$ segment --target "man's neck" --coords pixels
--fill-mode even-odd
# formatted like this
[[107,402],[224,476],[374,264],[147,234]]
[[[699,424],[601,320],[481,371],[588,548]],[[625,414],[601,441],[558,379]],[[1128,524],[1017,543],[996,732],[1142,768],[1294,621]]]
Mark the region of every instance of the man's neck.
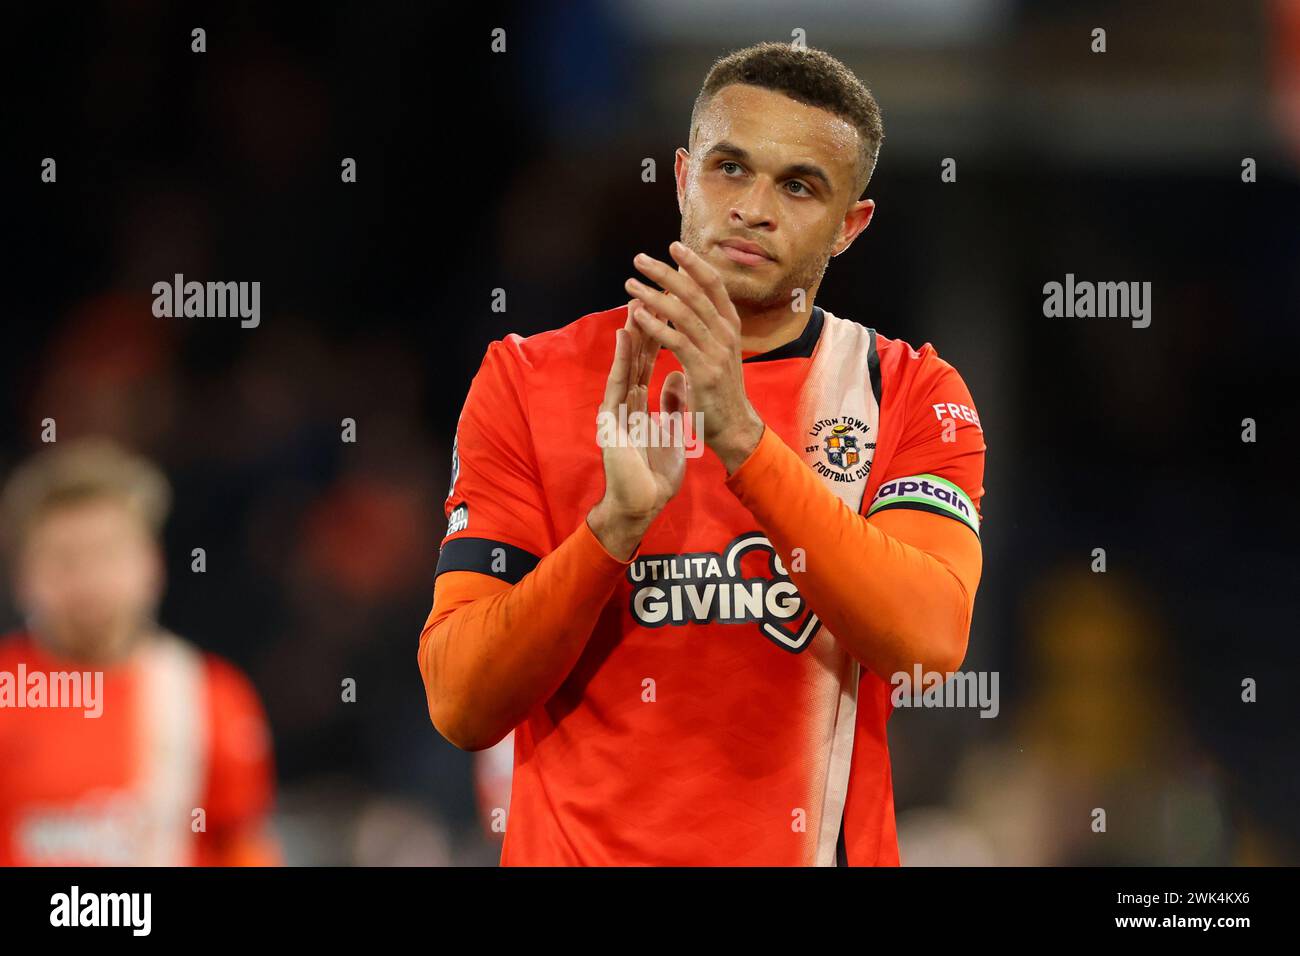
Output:
[[805,311],[797,312],[785,306],[753,313],[740,312],[742,330],[741,335],[741,354],[765,353],[795,340],[802,334],[811,318],[814,304],[807,300]]
[[29,631],[35,642],[51,655],[65,661],[100,667],[112,667],[126,663],[157,636],[157,627],[146,625],[133,632],[118,639],[95,642],[86,642],[85,646],[77,646],[36,628]]

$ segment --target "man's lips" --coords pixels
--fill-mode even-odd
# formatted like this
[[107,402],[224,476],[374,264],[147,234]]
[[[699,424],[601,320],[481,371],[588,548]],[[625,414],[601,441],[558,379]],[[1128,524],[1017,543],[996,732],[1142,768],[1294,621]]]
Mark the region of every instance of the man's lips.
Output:
[[769,255],[758,245],[747,241],[735,239],[721,240],[718,245],[726,256],[733,261],[748,265],[755,265],[774,261],[773,257]]

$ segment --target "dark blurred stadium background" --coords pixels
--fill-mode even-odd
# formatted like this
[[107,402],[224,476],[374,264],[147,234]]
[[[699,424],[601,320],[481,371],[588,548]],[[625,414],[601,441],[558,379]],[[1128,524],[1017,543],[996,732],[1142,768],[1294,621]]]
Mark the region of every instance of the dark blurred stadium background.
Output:
[[[493,863],[498,851],[477,816],[471,758],[440,739],[428,719],[414,653],[431,595],[455,417],[488,342],[513,330],[528,335],[619,304],[635,251],[662,255],[678,229],[670,166],[700,81],[714,56],[797,29],[858,71],[881,101],[887,136],[870,194],[880,205],[870,230],[830,268],[819,303],[917,345],[930,340],[969,382],[988,434],[984,571],[966,668],[1000,672],[1001,712],[898,710],[889,723],[904,863],[1294,863],[1300,860],[1296,731],[1296,518],[1285,484],[1293,446],[1300,283],[1300,3],[953,0],[788,4],[755,0],[586,2],[454,8],[431,4],[185,7],[138,1],[8,11],[6,300],[0,366],[0,476],[40,445],[40,420],[56,418],[60,437],[109,433],[157,458],[176,484],[164,624],[249,671],[272,719],[280,783],[277,825],[290,863]],[[1153,282],[1153,324],[1042,317],[1042,285],[1070,272],[1081,278]],[[262,323],[152,317],[150,286],[180,271],[190,278],[262,282]],[[1107,807],[1109,834],[1089,833],[1087,812]],[[208,573],[190,573],[189,550],[207,548]],[[1259,681],[1260,703],[1239,702],[1244,677]],[[38,181],[45,156],[58,159],[57,185]],[[340,704],[341,678],[357,679],[358,702]],[[958,159],[958,182],[940,183],[942,158]],[[340,183],[342,158],[357,159],[358,183]],[[491,28],[506,29],[507,53],[489,52]],[[189,52],[193,27],[207,29],[207,53]],[[1089,52],[1094,26],[1107,29],[1107,53]],[[358,421],[357,443],[340,442],[342,418]],[[1241,182],[1243,158],[1258,161],[1258,183]],[[1091,573],[1094,547],[1107,549],[1107,573]],[[642,158],[656,159],[658,182],[641,181]],[[508,312],[491,311],[492,289],[506,289]],[[1258,421],[1258,442],[1240,440],[1245,417]],[[19,623],[4,590],[3,625]]]

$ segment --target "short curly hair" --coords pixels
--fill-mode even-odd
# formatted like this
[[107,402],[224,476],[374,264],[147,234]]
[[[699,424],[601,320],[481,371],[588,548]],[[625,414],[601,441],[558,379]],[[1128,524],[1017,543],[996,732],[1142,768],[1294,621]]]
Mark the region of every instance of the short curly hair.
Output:
[[690,135],[693,144],[698,132],[698,118],[715,93],[724,87],[735,84],[747,84],[781,93],[801,103],[828,111],[852,124],[859,134],[860,149],[857,195],[861,195],[873,174],[884,134],[880,109],[874,97],[861,80],[838,59],[822,50],[802,48],[779,42],[763,42],[731,53],[717,60],[709,70],[692,109]]

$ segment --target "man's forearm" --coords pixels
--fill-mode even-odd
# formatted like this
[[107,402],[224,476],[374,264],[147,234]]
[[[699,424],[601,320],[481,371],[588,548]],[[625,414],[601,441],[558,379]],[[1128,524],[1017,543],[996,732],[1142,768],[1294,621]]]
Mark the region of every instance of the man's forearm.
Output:
[[[728,486],[752,513],[789,570],[802,596],[843,646],[861,662],[884,680],[919,663],[927,670],[954,671],[964,657],[974,590],[951,567],[931,554],[885,533],[843,503],[807,465],[769,428],[753,453],[728,479]],[[791,558],[800,548],[800,560]]]
[[[585,522],[516,584],[444,613],[437,600],[421,638],[419,657],[431,718],[437,729],[455,745],[468,750],[483,749],[499,741],[535,707],[553,695],[577,663],[604,606],[627,565],[607,552],[595,530]],[[618,534],[631,533],[617,525]]]

